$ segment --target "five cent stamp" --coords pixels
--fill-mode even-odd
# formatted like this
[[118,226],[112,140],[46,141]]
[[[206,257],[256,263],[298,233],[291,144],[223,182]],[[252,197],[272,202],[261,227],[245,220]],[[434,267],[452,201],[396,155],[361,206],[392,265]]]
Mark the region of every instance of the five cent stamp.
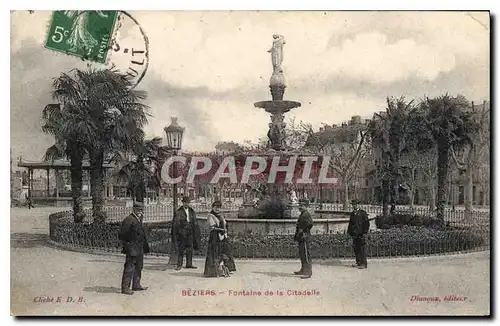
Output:
[[106,61],[115,25],[118,15],[118,11],[54,11],[52,17],[45,47],[52,50],[76,56],[91,61],[99,63],[106,63]]

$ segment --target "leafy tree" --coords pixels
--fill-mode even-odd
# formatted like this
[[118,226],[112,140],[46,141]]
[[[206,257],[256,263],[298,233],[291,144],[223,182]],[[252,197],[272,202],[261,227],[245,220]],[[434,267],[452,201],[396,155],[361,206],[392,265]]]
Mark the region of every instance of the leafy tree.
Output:
[[343,204],[344,210],[348,210],[349,200],[349,188],[352,183],[354,178],[359,175],[359,171],[360,163],[367,153],[369,149],[368,135],[367,125],[363,123],[354,123],[340,127],[327,127],[323,131],[317,132],[313,132],[311,125],[302,125],[308,135],[305,146],[307,150],[312,150],[319,154],[330,157],[329,168],[337,173],[340,177],[342,181],[344,196]]
[[404,178],[409,186],[410,196],[410,205],[414,205],[415,196],[417,188],[422,187],[426,189],[428,204],[431,211],[435,209],[436,190],[437,182],[437,172],[436,163],[437,153],[435,147],[424,151],[420,151],[415,148],[404,156],[404,165],[406,168]]

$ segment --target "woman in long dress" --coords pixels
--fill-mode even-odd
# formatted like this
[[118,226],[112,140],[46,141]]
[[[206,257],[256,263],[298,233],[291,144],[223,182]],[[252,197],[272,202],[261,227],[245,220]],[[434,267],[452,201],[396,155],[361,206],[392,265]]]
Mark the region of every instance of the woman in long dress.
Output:
[[230,253],[228,242],[227,227],[227,223],[222,214],[221,213],[222,203],[219,201],[215,201],[212,205],[212,209],[207,218],[207,222],[211,231],[209,236],[206,260],[205,262],[204,277],[218,277],[217,269],[221,262],[223,262],[230,272],[236,271],[234,260]]

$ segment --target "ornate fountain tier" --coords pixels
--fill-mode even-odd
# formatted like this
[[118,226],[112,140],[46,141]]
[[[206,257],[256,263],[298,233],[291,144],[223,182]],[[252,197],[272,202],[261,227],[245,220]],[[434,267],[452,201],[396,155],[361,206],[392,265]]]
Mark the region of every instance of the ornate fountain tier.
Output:
[[273,114],[282,114],[290,111],[291,109],[296,108],[301,106],[300,102],[284,100],[269,100],[267,101],[262,101],[254,103],[255,108],[256,107],[265,109],[266,112]]

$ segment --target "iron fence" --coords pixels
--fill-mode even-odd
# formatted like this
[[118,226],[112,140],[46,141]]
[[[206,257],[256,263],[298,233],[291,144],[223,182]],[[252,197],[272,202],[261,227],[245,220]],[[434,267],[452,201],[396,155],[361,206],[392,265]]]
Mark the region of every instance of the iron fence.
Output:
[[[172,220],[173,216],[173,205],[154,204],[144,206],[144,223],[163,222]],[[108,206],[104,208],[107,218],[107,223],[115,223],[120,222],[127,216],[132,213],[132,207],[122,206]],[[190,206],[198,213],[205,214],[211,211],[211,204],[194,204]],[[91,223],[93,220],[91,207],[84,209],[85,215],[84,223]],[[223,204],[222,211],[225,212],[231,212],[237,210],[237,206],[230,203]]]
[[[473,210],[471,213],[464,210],[459,210],[445,209],[444,222],[450,225],[459,226],[469,226],[473,225],[478,226],[489,227],[490,221],[490,214],[489,210]],[[144,222],[146,223],[171,221],[173,217],[173,206],[170,204],[153,204],[144,206]],[[120,206],[108,206],[104,208],[106,214],[108,223],[113,223],[120,222],[128,215],[132,212],[132,207]],[[395,209],[395,214],[404,215],[435,217],[435,211],[430,210],[426,207],[412,207],[400,206]],[[317,204],[312,206],[313,211],[322,216],[327,217],[329,213],[340,212],[344,211],[342,204]],[[369,214],[373,214],[377,216],[381,216],[383,212],[382,207],[371,205],[362,205],[358,207],[364,210]],[[197,203],[190,206],[198,213],[205,214],[211,211],[211,204]],[[225,202],[222,208],[222,212],[237,212],[240,206],[230,202]],[[84,223],[92,223],[92,211],[89,207],[84,210],[86,214]],[[350,204],[346,212],[352,211],[352,206]]]
[[[444,212],[444,219],[445,223],[448,223],[465,226],[472,225],[489,225],[490,219],[490,214],[489,207],[481,210],[476,209],[469,212],[461,207],[457,209],[449,208],[447,207]],[[397,214],[404,214],[421,216],[436,217],[436,210],[431,210],[427,207],[417,206],[412,207],[406,206],[397,206],[394,213]],[[342,204],[336,204],[325,203],[321,204],[315,204],[314,207],[318,212],[325,212],[344,211]],[[379,216],[383,215],[383,210],[382,206],[372,205],[359,205],[358,208],[365,210],[367,213]],[[347,212],[352,211],[352,205],[348,205]]]
[[[455,252],[488,250],[490,246],[490,224],[473,223],[470,219],[468,224],[449,224],[442,230],[423,227],[414,227],[406,225],[395,225],[388,229],[371,230],[366,236],[366,250],[368,257],[399,257],[438,254],[446,254]],[[65,246],[95,251],[113,252],[117,253],[121,251],[121,245],[118,239],[119,223],[130,212],[131,208],[121,207],[107,208],[109,220],[114,222],[105,224],[83,223],[72,223],[71,211],[57,213],[50,216],[50,240]],[[238,258],[297,258],[297,245],[293,240],[294,231],[289,229],[263,230],[248,230],[236,232],[229,227],[230,246],[234,256]],[[171,218],[164,206],[146,206],[145,226],[152,255],[168,255],[172,252],[171,233]],[[352,238],[343,231],[331,231],[326,234],[313,234],[310,239],[311,256],[316,259],[333,258],[353,258]],[[202,247],[196,254],[205,256],[209,233],[206,228],[202,228]],[[484,212],[473,212],[472,221],[485,219]],[[451,219],[458,220],[458,216]]]

